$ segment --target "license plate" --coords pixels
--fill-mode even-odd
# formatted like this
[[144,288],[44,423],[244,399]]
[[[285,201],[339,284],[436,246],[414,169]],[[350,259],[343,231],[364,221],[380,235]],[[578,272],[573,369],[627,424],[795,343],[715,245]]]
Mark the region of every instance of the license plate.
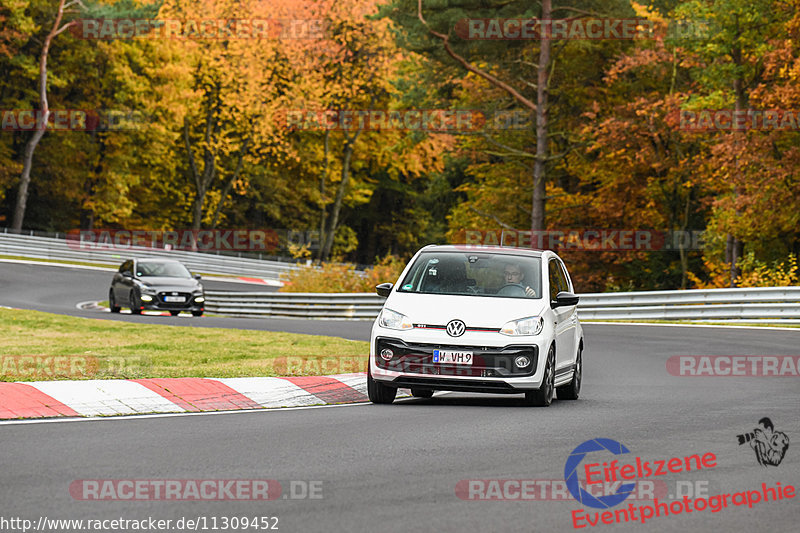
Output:
[[465,365],[472,365],[473,359],[473,353],[470,351],[435,350],[434,350],[433,353],[433,362],[436,363],[456,364]]
[[164,301],[167,302],[183,302],[185,301],[185,297],[181,296],[165,296]]

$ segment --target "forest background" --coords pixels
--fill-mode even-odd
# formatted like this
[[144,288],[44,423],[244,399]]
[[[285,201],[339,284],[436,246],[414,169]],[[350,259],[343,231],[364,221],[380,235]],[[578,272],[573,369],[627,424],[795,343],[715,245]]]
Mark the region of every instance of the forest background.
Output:
[[[380,266],[387,277],[420,247],[430,243],[463,243],[469,231],[485,240],[500,232],[630,230],[661,234],[702,233],[701,245],[688,250],[588,250],[573,246],[560,248],[580,292],[797,284],[800,241],[800,126],[794,118],[800,110],[800,0],[641,0],[530,1],[426,0],[117,0],[0,0],[0,111],[0,226],[56,232],[97,228],[174,229],[269,228],[315,237],[285,250],[297,258]],[[658,30],[632,38],[498,38],[489,32],[470,34],[470,23],[532,19],[645,20]],[[42,110],[42,73],[46,72],[47,108],[122,113],[124,125],[69,131],[27,131],[12,124],[20,110]],[[467,112],[487,120],[464,128],[397,125],[381,120],[342,122],[343,114],[433,111]],[[85,37],[85,20],[181,20],[182,36]],[[706,110],[778,110],[782,127],[725,128],[689,127],[683,119]],[[239,38],[189,27],[189,21],[269,21],[269,32]],[[331,280],[317,287],[347,291],[337,280],[353,269],[330,266]]]

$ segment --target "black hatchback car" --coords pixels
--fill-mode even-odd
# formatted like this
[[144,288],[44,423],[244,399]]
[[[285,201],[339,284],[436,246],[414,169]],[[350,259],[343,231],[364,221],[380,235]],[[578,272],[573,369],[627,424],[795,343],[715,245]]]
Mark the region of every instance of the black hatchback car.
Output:
[[109,292],[109,306],[112,313],[118,313],[122,306],[130,307],[132,314],[141,314],[143,309],[169,311],[172,316],[176,316],[182,311],[189,311],[195,316],[201,316],[204,311],[204,291],[199,274],[193,276],[183,264],[175,260],[143,258],[126,260],[121,266],[113,278]]

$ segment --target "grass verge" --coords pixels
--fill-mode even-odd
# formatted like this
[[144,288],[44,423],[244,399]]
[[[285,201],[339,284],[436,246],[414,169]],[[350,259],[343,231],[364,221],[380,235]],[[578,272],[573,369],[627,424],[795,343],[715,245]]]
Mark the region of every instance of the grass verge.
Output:
[[0,308],[0,381],[34,381],[38,380],[182,377],[244,377],[334,374],[365,371],[370,343],[323,336],[233,329],[180,327],[155,324],[138,324],[109,320],[80,318],[34,311]]

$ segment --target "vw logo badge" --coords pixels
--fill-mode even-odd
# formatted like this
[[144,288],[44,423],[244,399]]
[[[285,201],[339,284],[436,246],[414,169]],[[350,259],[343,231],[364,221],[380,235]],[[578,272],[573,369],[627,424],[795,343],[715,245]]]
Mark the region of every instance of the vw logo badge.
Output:
[[464,322],[460,320],[451,320],[446,326],[446,330],[449,336],[456,337],[462,336],[465,333],[466,327]]

